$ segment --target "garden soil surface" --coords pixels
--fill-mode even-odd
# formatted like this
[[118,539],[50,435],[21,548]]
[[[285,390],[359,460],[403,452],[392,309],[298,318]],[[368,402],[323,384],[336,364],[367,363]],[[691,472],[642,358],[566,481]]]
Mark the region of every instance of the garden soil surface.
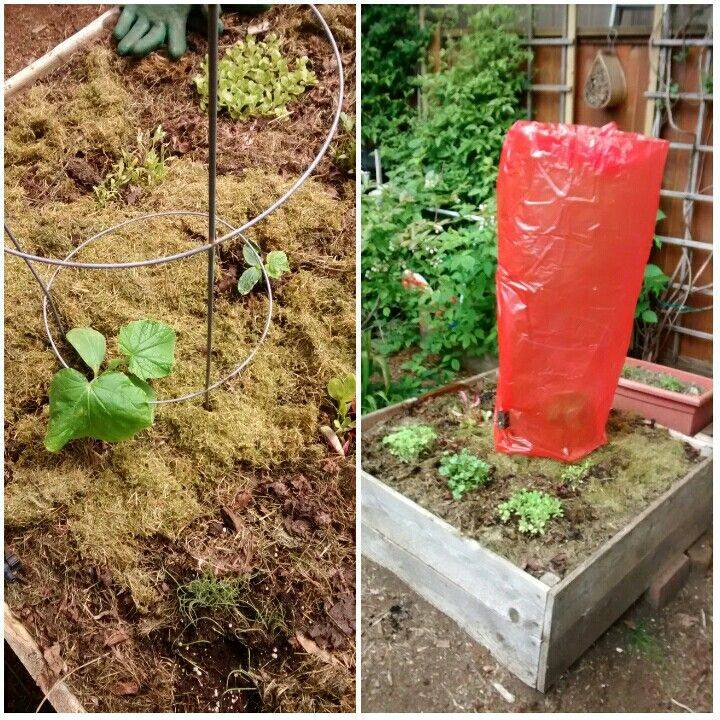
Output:
[[[544,695],[528,687],[497,662],[487,649],[470,639],[453,621],[423,599],[388,570],[362,558],[362,664],[361,701],[364,712],[526,712],[607,713],[712,712],[712,645],[713,629],[712,574],[693,570],[683,589],[662,611],[651,613],[642,601],[637,603],[605,633]],[[495,684],[511,694],[510,702],[501,695]]]
[[[247,234],[263,251],[285,250],[292,271],[274,283],[275,313],[267,341],[245,372],[213,393],[210,411],[198,400],[160,406],[154,426],[122,444],[77,440],[55,455],[44,450],[49,382],[59,365],[44,336],[38,288],[22,262],[8,257],[5,267],[5,541],[24,564],[18,580],[6,586],[6,600],[44,651],[49,681],[63,676],[89,712],[350,711],[354,708],[355,528],[354,461],[332,456],[318,429],[335,418],[326,382],[354,370],[354,177],[345,163],[355,131],[343,130],[314,175],[288,203]],[[7,104],[5,122],[5,211],[7,221],[26,250],[61,257],[90,235],[128,217],[177,209],[207,210],[206,122],[192,84],[206,48],[202,35],[193,34],[187,55],[175,64],[157,52],[142,60],[117,58],[107,37]],[[309,10],[296,6],[276,6],[256,17],[226,15],[220,51],[244,36],[250,24],[266,23],[283,38],[284,53],[309,56],[319,82],[291,105],[287,123],[258,119],[235,123],[221,115],[218,136],[218,215],[237,227],[281,195],[316,152],[330,124],[337,85],[331,51]],[[160,397],[175,396],[203,387],[205,258],[201,253],[181,262],[125,272],[63,270],[53,289],[65,326],[91,325],[107,335],[109,356],[115,356],[118,327],[141,316],[162,319],[178,331],[174,374],[154,384]],[[229,371],[252,349],[261,331],[269,299],[260,287],[243,298],[234,289],[243,254],[238,243],[221,249],[217,276],[213,376]],[[205,222],[184,216],[132,225],[84,249],[79,258],[90,262],[132,260],[170,254],[205,241]],[[100,207],[92,192],[125,152],[138,152],[138,132],[149,133],[160,124],[167,133],[167,175],[154,185],[125,187],[119,197]],[[230,612],[207,606],[195,619],[182,612],[179,598],[197,578],[240,585],[240,599]],[[345,112],[354,116],[354,6],[321,6],[341,48],[347,85]],[[34,5],[9,15],[8,33],[47,22],[63,38],[75,31],[75,16],[64,10],[36,20]],[[73,366],[79,361],[59,336],[60,348]],[[16,46],[5,53],[26,62]]]
[[[456,527],[466,536],[474,538],[537,577],[548,571],[561,577],[587,557],[692,468],[702,458],[689,446],[672,438],[666,430],[650,425],[640,416],[612,411],[607,425],[608,443],[587,456],[590,467],[578,483],[572,483],[562,476],[568,465],[557,461],[495,452],[492,437],[492,419],[487,416],[494,406],[495,384],[482,379],[471,391],[480,399],[480,406],[464,414],[456,393],[440,395],[409,407],[404,414],[389,418],[363,433],[363,466],[366,471]],[[564,516],[550,520],[544,534],[533,537],[519,532],[513,519],[503,524],[498,517],[498,505],[520,489],[538,490],[560,498]],[[465,494],[461,500],[454,500],[438,468],[444,454],[463,449],[481,458],[491,465],[490,480],[486,485]],[[416,461],[404,462],[392,455],[382,441],[387,434],[405,424],[424,424],[434,428],[438,438]]]

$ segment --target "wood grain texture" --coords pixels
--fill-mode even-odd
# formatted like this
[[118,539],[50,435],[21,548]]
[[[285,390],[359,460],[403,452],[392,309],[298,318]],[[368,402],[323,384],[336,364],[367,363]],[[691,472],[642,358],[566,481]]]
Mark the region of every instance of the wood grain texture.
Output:
[[540,667],[537,688],[544,692],[573,661],[581,655],[650,585],[660,567],[672,557],[684,551],[712,524],[712,459],[707,459],[677,483],[550,591],[549,612],[546,619],[547,668]]
[[[368,528],[388,543],[386,555],[400,548],[414,557],[412,563],[406,558],[396,560],[394,564],[401,568],[424,566],[421,574],[402,576],[411,586],[426,597],[429,591],[426,585],[434,577],[432,603],[451,616],[509,667],[528,668],[538,665],[548,587],[504,558],[483,547],[473,539],[462,536],[455,528],[370,475],[362,473],[362,514],[363,528]],[[453,594],[466,593],[471,605],[461,620],[448,611],[442,589],[451,588]],[[363,533],[362,542],[364,552],[367,537]]]
[[42,653],[40,649],[26,628],[13,614],[8,605],[4,603],[4,639],[10,646],[43,693],[47,693],[52,687],[52,692],[48,695],[48,700],[58,713],[85,713],[83,706],[65,683],[61,681],[54,685],[56,679],[47,666]]
[[508,633],[509,619],[500,620],[479,598],[454,583],[436,569],[428,565],[403,546],[397,544],[363,522],[361,530],[363,555],[393,572],[421,596],[455,621],[474,639],[483,645],[504,665],[528,685],[535,687],[537,679],[539,645],[528,635],[523,641],[523,634]]

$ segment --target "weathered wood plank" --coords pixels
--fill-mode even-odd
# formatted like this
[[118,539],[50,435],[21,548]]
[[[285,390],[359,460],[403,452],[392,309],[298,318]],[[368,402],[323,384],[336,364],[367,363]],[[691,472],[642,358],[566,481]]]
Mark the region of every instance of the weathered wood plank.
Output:
[[555,682],[561,673],[591,645],[647,588],[660,567],[671,557],[683,551],[710,527],[712,519],[712,459],[707,459],[677,483],[550,591],[549,605],[551,621],[547,631],[547,669],[539,668],[538,689],[544,691]]
[[534,687],[537,681],[539,643],[533,637],[522,632],[506,618],[501,618],[494,613],[477,598],[422,561],[406,548],[396,544],[373,528],[362,523],[362,551],[365,556],[388,569],[399,577],[421,596],[455,621],[474,639],[484,645],[505,666],[527,684]]
[[362,472],[362,521],[398,545],[408,548],[413,554],[457,585],[477,597],[503,618],[510,618],[526,632],[539,638],[549,588],[538,579],[522,570],[505,558],[489,550],[473,539],[463,536],[460,531],[448,523],[367,473]]
[[47,693],[52,690],[48,696],[48,700],[58,713],[81,713],[85,712],[81,703],[64,682],[60,681],[54,684],[53,676],[46,664],[42,653],[35,641],[25,627],[13,614],[7,603],[4,603],[4,638],[20,660],[43,693]]

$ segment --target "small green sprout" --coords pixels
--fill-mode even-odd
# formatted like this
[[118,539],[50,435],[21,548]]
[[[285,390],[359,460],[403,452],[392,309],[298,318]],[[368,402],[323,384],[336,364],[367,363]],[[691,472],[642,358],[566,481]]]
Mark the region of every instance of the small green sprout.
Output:
[[411,462],[417,459],[424,450],[425,450],[433,443],[437,436],[433,428],[427,425],[415,424],[413,425],[405,425],[384,437],[382,441],[384,445],[388,446],[389,452],[399,459],[404,462]]
[[[262,277],[262,272],[261,267],[262,257],[257,247],[250,247],[247,242],[243,247],[243,256],[249,267],[243,272],[238,282],[237,288],[241,295],[245,295],[249,294]],[[269,252],[264,262],[265,268],[269,277],[273,279],[278,279],[285,273],[290,271],[290,268],[287,256],[285,252],[276,250]]]
[[354,410],[356,387],[356,379],[354,374],[351,373],[341,377],[332,378],[327,385],[328,394],[337,403],[337,418],[333,421],[337,435],[341,435],[355,427],[355,423],[352,417]]
[[205,572],[204,574],[185,584],[178,587],[177,593],[181,612],[189,619],[194,622],[198,621],[200,611],[209,611],[214,614],[224,611],[234,611],[241,599],[241,582],[237,579],[223,579],[217,578],[210,572]]
[[446,453],[441,462],[439,472],[443,476],[447,478],[447,483],[455,500],[461,500],[464,493],[475,489],[487,483],[491,466],[486,462],[470,453],[466,449],[462,449],[460,453]]
[[518,518],[518,528],[521,533],[533,535],[543,535],[547,524],[550,519],[564,516],[561,501],[541,491],[530,491],[523,489],[513,494],[509,500],[500,504],[498,508],[498,513],[502,522],[507,522],[513,514]]
[[562,482],[574,489],[583,482],[589,470],[593,467],[594,463],[589,458],[579,464],[573,465],[568,465],[561,473],[560,478]]

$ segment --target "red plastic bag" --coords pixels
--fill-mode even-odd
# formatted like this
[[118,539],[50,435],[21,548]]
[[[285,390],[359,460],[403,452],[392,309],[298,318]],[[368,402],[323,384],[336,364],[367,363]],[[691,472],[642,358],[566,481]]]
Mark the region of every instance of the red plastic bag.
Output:
[[575,461],[606,442],[605,426],[632,332],[633,317],[651,247],[668,142],[618,130],[614,123],[600,128],[519,121],[510,128],[503,145],[497,187],[498,225],[498,270],[496,275],[499,366],[494,435],[495,446],[498,451]]

